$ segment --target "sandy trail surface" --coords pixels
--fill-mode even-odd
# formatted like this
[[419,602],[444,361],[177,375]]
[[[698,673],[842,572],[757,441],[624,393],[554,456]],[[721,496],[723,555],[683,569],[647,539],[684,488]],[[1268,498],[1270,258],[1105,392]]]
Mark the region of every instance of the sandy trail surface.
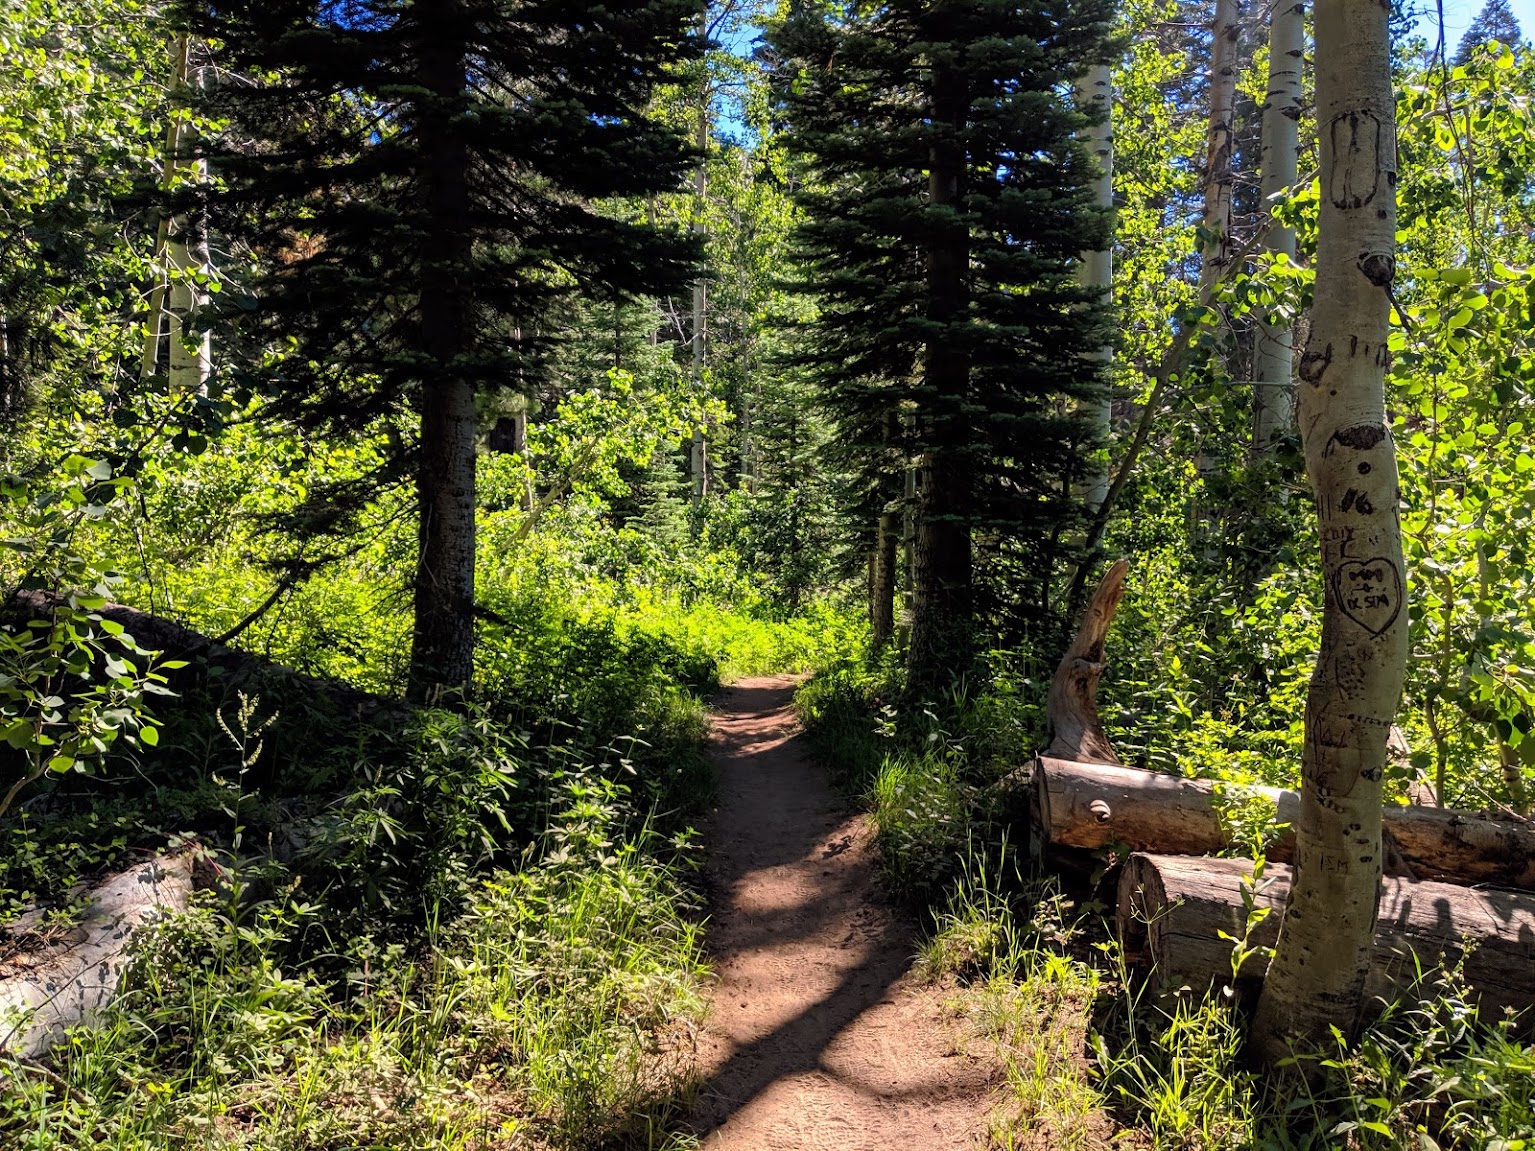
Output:
[[942,993],[919,986],[906,977],[915,944],[912,925],[888,909],[876,893],[874,847],[867,823],[831,791],[823,771],[811,762],[792,710],[793,677],[741,680],[719,700],[711,749],[719,775],[719,805],[709,828],[713,909],[710,935],[719,982],[701,1053],[706,1078],[693,1119],[704,1149],[748,1151],[896,1151],[983,1147],[986,1116],[997,1098],[999,1070],[982,1043],[957,1044],[958,1029],[944,1009]]

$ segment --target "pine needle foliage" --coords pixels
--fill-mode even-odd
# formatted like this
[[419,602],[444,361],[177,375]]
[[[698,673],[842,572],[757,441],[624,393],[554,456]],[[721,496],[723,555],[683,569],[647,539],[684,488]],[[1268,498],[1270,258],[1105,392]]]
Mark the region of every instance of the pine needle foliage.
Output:
[[[690,162],[685,142],[651,116],[648,105],[655,84],[699,52],[695,0],[647,0],[619,5],[518,0],[183,0],[183,13],[194,33],[216,45],[211,63],[221,79],[205,97],[229,129],[202,144],[218,183],[208,205],[211,232],[244,242],[259,260],[258,272],[225,310],[256,348],[253,390],[271,397],[270,413],[317,432],[350,434],[387,432],[392,449],[380,481],[414,474],[422,526],[411,681],[417,693],[468,682],[472,649],[475,395],[517,379],[546,349],[550,313],[578,291],[609,299],[677,289],[690,277],[696,248],[686,237],[603,209],[603,204],[671,190]],[[327,491],[301,528],[344,529],[350,506],[371,494],[363,483],[348,502]]]
[[1082,457],[1086,433],[1073,404],[1099,394],[1104,381],[1084,352],[1104,342],[1104,309],[1072,277],[1079,254],[1105,242],[1109,222],[1088,191],[1092,162],[1073,135],[1087,122],[1066,96],[1073,76],[1105,54],[1109,8],[1098,0],[1022,4],[977,0],[899,0],[888,4],[798,5],[772,33],[779,58],[778,104],[789,142],[809,169],[799,194],[806,218],[797,235],[804,272],[798,286],[816,299],[820,313],[800,351],[838,422],[840,462],[853,478],[846,496],[867,521],[900,496],[891,476],[913,461],[922,472],[910,665],[915,683],[934,684],[967,667],[977,625],[976,550],[1023,555],[1033,603],[1043,603],[1061,526],[1072,517],[1071,481]]

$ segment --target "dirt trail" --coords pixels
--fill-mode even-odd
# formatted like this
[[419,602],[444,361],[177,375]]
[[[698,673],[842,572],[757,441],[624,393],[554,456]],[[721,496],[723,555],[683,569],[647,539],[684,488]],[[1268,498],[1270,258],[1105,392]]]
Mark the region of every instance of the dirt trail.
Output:
[[904,980],[914,947],[911,925],[893,914],[876,896],[873,845],[864,818],[851,814],[807,756],[791,707],[794,677],[741,680],[719,700],[711,749],[721,779],[719,807],[710,827],[711,877],[716,895],[710,932],[719,982],[701,1053],[707,1079],[696,1107],[695,1126],[707,1151],[794,1151],[823,1148],[844,1151],[912,1151],[983,1146],[986,1115],[996,1098],[998,1070],[976,1042],[974,1053],[959,1052],[939,994]]

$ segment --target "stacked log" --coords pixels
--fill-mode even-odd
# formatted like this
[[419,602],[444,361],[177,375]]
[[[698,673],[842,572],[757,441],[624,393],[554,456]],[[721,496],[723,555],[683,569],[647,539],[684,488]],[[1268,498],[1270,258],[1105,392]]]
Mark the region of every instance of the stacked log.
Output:
[[[1219,812],[1218,784],[1123,767],[1101,729],[1095,691],[1105,665],[1104,638],[1124,590],[1126,566],[1122,560],[1110,570],[1084,614],[1078,635],[1058,668],[1046,704],[1054,741],[1033,766],[1031,808],[1040,841],[1056,849],[1114,850],[1122,856],[1117,917],[1127,956],[1151,964],[1150,986],[1160,994],[1224,983],[1249,992],[1266,974],[1268,949],[1277,941],[1290,885],[1295,840],[1286,832],[1268,847],[1264,880],[1249,895],[1253,907],[1268,911],[1248,924],[1243,889],[1254,869],[1250,860],[1202,857],[1232,849]],[[1483,1016],[1535,1006],[1535,825],[1515,819],[1497,819],[1433,807],[1387,805],[1383,813],[1383,885],[1367,995],[1387,1000],[1433,968],[1458,966]],[[1300,797],[1294,790],[1243,787],[1240,798],[1268,800],[1277,823],[1294,825],[1299,819]],[[1238,974],[1232,977],[1233,950],[1244,937],[1249,950]],[[1516,890],[1472,889],[1472,883]]]
[[[1050,844],[1093,850],[1121,844],[1127,850],[1198,856],[1231,849],[1218,814],[1215,783],[1114,765],[1065,761],[1046,757],[1037,761],[1034,772],[1035,801],[1042,829]],[[1453,810],[1388,804],[1383,811],[1383,826],[1388,839],[1388,856],[1395,850],[1407,878],[1496,885],[1535,890],[1535,826],[1512,820],[1491,819]],[[1285,789],[1256,787],[1242,790],[1272,802],[1277,822],[1291,824],[1298,818],[1299,793]],[[1288,864],[1293,858],[1293,837],[1285,833],[1268,848],[1267,858]]]
[[[1367,995],[1387,999],[1433,967],[1458,965],[1485,1019],[1505,1010],[1523,1011],[1535,1005],[1535,894],[1391,877],[1384,879]],[[1118,921],[1127,952],[1151,962],[1151,985],[1156,992],[1167,994],[1185,987],[1198,991],[1231,980],[1232,943],[1246,931],[1242,886],[1253,875],[1251,860],[1138,853],[1131,855],[1120,873]],[[1247,946],[1258,950],[1246,960],[1235,983],[1239,990],[1251,990],[1264,976],[1268,949],[1275,944],[1291,879],[1291,867],[1270,862],[1254,895],[1254,906],[1271,910],[1247,934]]]

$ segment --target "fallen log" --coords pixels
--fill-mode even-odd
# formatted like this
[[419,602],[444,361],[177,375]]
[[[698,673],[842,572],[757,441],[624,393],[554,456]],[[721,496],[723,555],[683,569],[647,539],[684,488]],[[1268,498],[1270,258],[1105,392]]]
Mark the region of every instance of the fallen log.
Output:
[[[1072,762],[1042,756],[1034,766],[1035,803],[1044,837],[1052,844],[1092,850],[1120,843],[1130,850],[1198,856],[1230,849],[1218,811],[1215,783],[1114,765]],[[1535,824],[1487,818],[1447,809],[1387,804],[1382,814],[1388,857],[1396,856],[1404,877],[1463,883],[1484,883],[1535,890]],[[1299,794],[1291,790],[1259,787],[1242,790],[1273,803],[1277,821],[1293,825],[1298,817]],[[1285,832],[1267,850],[1268,859],[1287,863],[1293,858],[1293,837]]]
[[158,858],[108,877],[91,891],[84,913],[77,923],[56,933],[46,929],[33,938],[26,925],[10,928],[7,942],[16,952],[0,962],[0,1051],[29,1060],[47,1052],[69,1027],[93,1021],[114,995],[129,963],[128,946],[137,930],[171,912],[185,909],[194,887],[192,851]]
[[[1535,1007],[1535,896],[1520,892],[1473,889],[1456,885],[1389,877],[1383,882],[1375,947],[1366,988],[1367,997],[1385,999],[1414,982],[1418,972],[1442,965],[1462,964],[1464,977],[1484,1014]],[[1203,858],[1135,853],[1126,861],[1120,880],[1116,921],[1128,956],[1151,964],[1151,988],[1161,994],[1231,982],[1232,939],[1221,939],[1219,932],[1240,940],[1245,928],[1241,884],[1252,876],[1252,861],[1229,858]],[[1253,902],[1271,911],[1248,935],[1248,947],[1270,948],[1276,943],[1291,879],[1291,867],[1270,862]],[[1248,956],[1235,983],[1238,990],[1249,995],[1261,981],[1269,963],[1266,950]]]

